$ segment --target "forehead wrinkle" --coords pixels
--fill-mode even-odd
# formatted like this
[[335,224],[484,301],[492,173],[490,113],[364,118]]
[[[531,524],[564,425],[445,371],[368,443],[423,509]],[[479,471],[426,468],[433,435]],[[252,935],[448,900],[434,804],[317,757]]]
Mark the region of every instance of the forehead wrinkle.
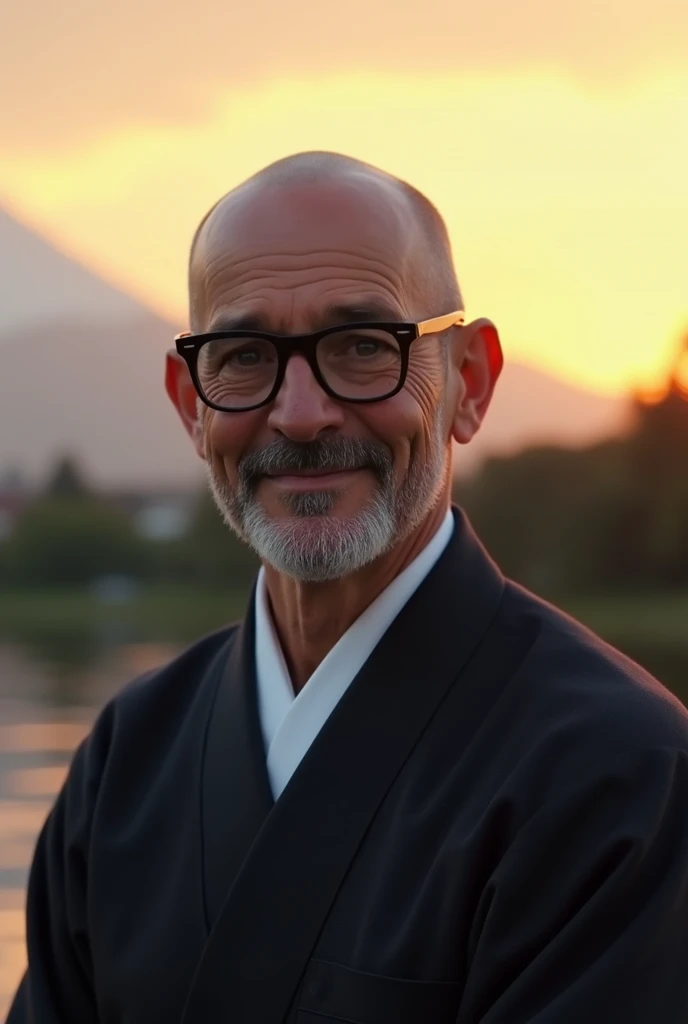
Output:
[[[275,247],[262,252],[251,253],[238,257],[239,262],[248,263],[256,261],[261,261],[267,258],[277,261],[282,260],[296,262],[300,261],[308,262],[316,256],[347,256],[356,259],[361,257],[375,260],[382,259],[386,261],[387,255],[384,249],[378,246],[362,242],[357,244],[355,249],[350,250],[339,247],[316,247],[310,246],[299,249],[294,248],[282,249]],[[213,255],[206,254],[204,258],[207,265],[211,265],[219,259],[225,259],[231,256],[231,247],[226,245],[222,247],[217,246],[217,252]],[[395,253],[405,253],[411,247],[408,243],[404,246],[398,245],[393,249]]]
[[[385,267],[391,276],[397,275],[400,281],[403,275],[396,271],[380,251],[372,248],[363,247],[355,252],[338,249],[312,249],[302,253],[287,253],[273,252],[246,256],[233,259],[230,253],[224,252],[206,260],[204,270],[207,277],[213,275],[218,264],[222,270],[234,267],[243,267],[250,271],[252,264],[269,262],[266,270],[277,272],[312,268],[313,264],[330,269],[351,270],[348,260],[360,261],[362,257],[365,262]],[[341,265],[337,260],[337,256],[342,260]]]
[[[360,287],[360,282],[352,281],[346,284],[334,283],[322,290],[318,295],[323,308],[332,307],[338,305],[354,305],[359,306],[363,309],[380,303],[380,299],[384,297],[378,292]],[[406,309],[402,296],[397,293],[391,294],[387,292],[383,299],[391,306],[398,306],[399,313],[403,315]]]
[[[329,281],[320,289],[308,312],[308,318],[318,322],[324,318],[331,318],[335,309],[344,307],[364,311],[377,308],[385,308],[385,315],[373,318],[389,320],[406,320],[408,311],[407,306],[402,297],[388,288],[383,291],[371,289],[369,281],[365,281],[362,288],[360,281],[351,280],[345,283]],[[253,316],[260,317],[271,312],[270,308],[274,303],[273,287],[256,289],[247,295],[233,296],[227,301],[227,296],[222,296],[213,311],[214,318],[221,319],[224,314],[232,316]],[[293,309],[293,300],[287,309],[272,312],[278,312],[280,321]],[[292,294],[292,298],[297,297],[298,287]]]
[[[324,267],[316,274],[310,275],[307,281],[300,280],[296,282],[292,281],[293,275],[282,272],[278,278],[272,273],[265,273],[261,274],[249,273],[234,279],[228,283],[228,290],[244,295],[249,292],[252,285],[259,286],[269,281],[273,289],[299,291],[332,281],[331,268]],[[397,289],[387,276],[381,273],[367,272],[353,272],[347,275],[347,282],[358,285],[363,284],[369,286],[377,285],[397,293]],[[345,286],[345,282],[333,283],[333,288]],[[209,291],[213,291],[211,283]],[[217,289],[223,291],[227,289]]]
[[[306,281],[297,282],[296,288],[309,287],[329,280],[345,271],[347,281],[358,284],[362,282],[368,285],[380,285],[401,294],[404,278],[386,265],[365,268],[322,264],[318,263],[313,268],[313,272]],[[244,294],[252,284],[257,284],[269,280],[279,287],[294,287],[288,280],[303,268],[279,269],[269,266],[260,269],[248,267],[242,268],[241,262],[231,269],[241,268],[238,273],[233,273],[227,284],[229,290]],[[205,276],[205,296],[210,296],[216,284],[226,273],[228,269],[224,263]],[[332,283],[333,288],[341,287],[346,282]],[[274,279],[282,276],[282,282]]]

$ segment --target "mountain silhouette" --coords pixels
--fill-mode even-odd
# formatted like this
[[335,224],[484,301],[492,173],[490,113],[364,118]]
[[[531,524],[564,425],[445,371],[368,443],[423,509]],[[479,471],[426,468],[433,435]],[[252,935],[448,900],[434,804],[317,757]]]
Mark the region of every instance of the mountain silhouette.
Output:
[[[44,476],[58,456],[72,453],[96,483],[108,486],[185,486],[201,479],[201,466],[163,390],[164,354],[172,343],[175,327],[62,253],[0,209],[0,473],[14,467],[32,478]],[[481,432],[469,446],[456,449],[456,471],[470,473],[488,453],[515,451],[530,443],[584,444],[621,430],[625,421],[625,402],[576,388],[528,366],[508,362]]]
[[75,261],[65,256],[38,235],[26,228],[0,208],[0,339],[19,331],[62,321],[87,321],[134,319],[140,315],[141,307],[135,300],[105,282]]

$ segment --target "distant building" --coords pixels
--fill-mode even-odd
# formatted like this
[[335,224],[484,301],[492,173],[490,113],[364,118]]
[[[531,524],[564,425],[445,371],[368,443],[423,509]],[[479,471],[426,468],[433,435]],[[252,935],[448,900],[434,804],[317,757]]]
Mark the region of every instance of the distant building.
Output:
[[29,488],[21,473],[15,469],[10,469],[0,473],[0,542],[8,539],[11,535],[21,514],[34,496],[33,490]]
[[190,526],[198,498],[198,491],[189,489],[173,491],[152,490],[148,492],[139,490],[110,492],[103,495],[106,501],[121,510],[130,517],[138,534],[147,540],[160,542],[178,539],[186,533]]

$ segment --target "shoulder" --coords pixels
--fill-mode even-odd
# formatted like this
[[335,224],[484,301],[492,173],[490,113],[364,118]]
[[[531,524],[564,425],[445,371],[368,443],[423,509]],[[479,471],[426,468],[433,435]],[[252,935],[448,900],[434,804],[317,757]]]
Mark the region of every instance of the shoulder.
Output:
[[505,696],[506,700],[519,702],[518,719],[536,730],[535,740],[556,745],[562,758],[591,763],[662,749],[688,753],[688,711],[672,693],[649,673],[571,617],[512,583],[507,583],[511,627],[528,631],[534,639]]
[[207,716],[239,626],[232,625],[199,640],[185,649],[169,662],[131,681],[103,707],[91,730],[75,753],[66,786],[87,787],[93,797],[100,787],[104,776],[118,772],[128,759],[135,759],[142,778],[145,763],[162,759],[184,731],[188,730]]
[[160,725],[164,719],[185,715],[191,707],[218,679],[239,628],[237,623],[200,639],[183,650],[169,662],[131,681],[112,699],[104,710],[112,716],[114,724],[131,725],[134,721],[154,715]]
[[238,629],[233,626],[199,640],[167,664],[132,681],[104,706],[91,730],[75,751],[67,776],[44,826],[39,843],[61,849],[88,849],[99,813],[105,805],[118,807],[126,819],[130,818],[131,808],[140,804],[153,784],[165,778],[166,766],[179,748],[201,747],[204,720],[208,718],[222,671]]

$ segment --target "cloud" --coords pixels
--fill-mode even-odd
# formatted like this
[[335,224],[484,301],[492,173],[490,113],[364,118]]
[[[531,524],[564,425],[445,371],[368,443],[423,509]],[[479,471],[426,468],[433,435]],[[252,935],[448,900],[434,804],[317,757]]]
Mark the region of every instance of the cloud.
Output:
[[543,0],[483,0],[480,4],[443,0],[390,0],[385,4],[357,0],[335,5],[313,0],[245,0],[244,4],[214,0],[121,0],[110,4],[81,0],[25,0],[5,5],[0,43],[0,137],[5,150],[61,151],[136,122],[144,126],[192,123],[207,117],[217,94],[228,91],[237,93],[292,77],[342,73],[419,74],[507,73],[541,70],[569,75],[587,87],[608,86],[683,67],[688,46],[688,4],[675,0],[582,0],[566,4]]

